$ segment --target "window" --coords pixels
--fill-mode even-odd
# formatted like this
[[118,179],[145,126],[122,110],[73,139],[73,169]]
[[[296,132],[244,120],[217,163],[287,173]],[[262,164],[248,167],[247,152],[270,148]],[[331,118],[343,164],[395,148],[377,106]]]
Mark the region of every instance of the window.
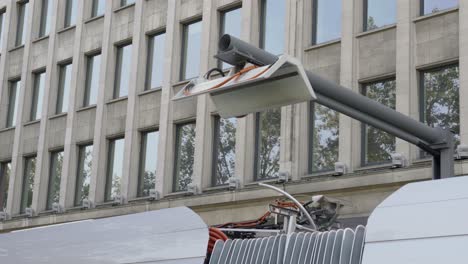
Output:
[[36,158],[35,156],[33,157],[26,157],[24,160],[24,172],[22,184],[22,193],[20,209],[20,213],[25,213],[25,209],[31,207],[32,203],[33,193],[34,181],[36,165]]
[[119,139],[114,139],[109,141],[108,159],[107,170],[107,176],[105,194],[105,201],[111,201],[121,194],[121,181],[123,173],[124,151],[124,137]]
[[281,113],[281,109],[278,108],[258,113],[256,115],[256,158],[255,162],[256,180],[264,180],[278,177],[279,171],[280,147]]
[[[235,37],[240,38],[241,30],[241,7],[237,7],[237,8],[222,12],[221,15],[221,19],[220,36],[221,36],[225,34],[229,34]],[[219,61],[220,68],[224,70],[229,68],[231,67],[229,64]]]
[[16,118],[18,105],[20,86],[21,88],[21,81],[19,80],[15,80],[17,81],[13,81],[9,82],[9,87],[8,92],[9,90],[8,99],[9,97],[8,105],[7,120],[6,127],[12,127],[16,126]]
[[56,113],[57,114],[64,113],[68,111],[68,102],[71,83],[72,67],[72,63],[68,64],[59,65],[59,83],[57,96]]
[[6,211],[5,210],[7,206],[8,192],[9,186],[9,182],[11,171],[11,163],[9,162],[4,162],[0,164],[0,210]]
[[365,10],[364,8],[365,13],[364,18],[364,31],[372,30],[378,28],[396,23],[396,0],[364,0],[365,4]]
[[176,138],[175,161],[175,171],[174,184],[173,191],[183,191],[187,190],[187,186],[192,182],[193,170],[194,159],[195,141],[195,131],[196,123],[177,124],[176,131]]
[[129,85],[129,80],[131,69],[131,59],[132,45],[128,44],[124,46],[117,47],[116,71],[114,93],[113,99],[123,97],[128,95]]
[[66,0],[65,7],[65,13],[64,28],[66,28],[76,24],[76,19],[77,5],[78,1],[74,0]]
[[49,175],[48,193],[47,200],[47,204],[46,208],[51,211],[53,203],[58,203],[60,194],[60,185],[62,173],[62,168],[64,152],[62,151],[55,152],[51,152],[51,159]]
[[52,14],[52,5],[51,0],[42,0],[40,24],[39,31],[39,37],[42,37],[48,35],[50,30],[50,21]]
[[121,1],[121,6],[124,6],[129,5],[135,3],[135,0],[121,0],[120,3]]
[[162,86],[162,82],[164,70],[164,63],[165,41],[165,33],[161,33],[156,35],[150,36],[148,40],[148,55],[145,91],[153,88],[157,88]]
[[106,0],[93,0],[92,4],[91,15],[92,18],[95,17],[99,16],[104,15],[105,11],[105,6]]
[[227,184],[230,177],[233,177],[235,172],[235,150],[236,138],[237,118],[230,118],[228,119],[217,117],[215,119],[214,141],[213,150],[214,157],[213,164],[213,170],[212,175],[214,175],[213,181],[213,185],[215,186]]
[[444,10],[456,7],[459,3],[459,0],[420,0],[421,2],[421,15],[425,15],[438,12]]
[[425,71],[420,74],[421,92],[420,99],[421,111],[421,121],[432,127],[448,128],[455,132],[455,143],[457,146],[460,142],[460,124],[459,93],[460,86],[459,79],[459,69],[458,65],[453,65],[451,66]]
[[76,183],[75,197],[74,202],[75,206],[81,206],[84,199],[88,199],[89,195],[89,191],[91,178],[92,163],[92,159],[93,145],[84,145],[78,147],[78,163]]
[[182,65],[180,80],[184,80],[189,79],[199,76],[200,57],[201,41],[202,21],[198,21],[193,23],[189,24],[183,26],[183,42]]
[[41,118],[42,112],[43,95],[45,87],[45,72],[41,72],[39,73],[35,73],[34,76],[34,83],[32,97],[32,101],[30,117],[30,121],[32,121],[37,120]]
[[97,97],[99,86],[100,72],[101,58],[101,54],[95,54],[86,57],[86,73],[85,90],[83,104],[84,107],[97,104]]
[[155,188],[156,178],[157,163],[158,157],[158,153],[159,131],[151,131],[142,133],[141,142],[140,162],[138,188],[138,197],[145,197],[150,195],[150,190]]
[[5,34],[4,31],[4,25],[5,11],[6,13],[5,9],[1,10],[0,11],[0,49],[1,51],[3,44],[2,46],[3,40],[3,35]]
[[260,46],[267,51],[278,55],[284,53],[285,31],[285,24],[286,2],[285,0],[262,0],[261,19],[261,33]]
[[316,103],[311,103],[310,108],[310,115],[311,119],[310,123],[309,156],[309,172],[312,173],[334,170],[334,163],[337,161],[339,149],[339,117],[339,113]]
[[313,44],[317,44],[341,38],[341,18],[342,14],[341,9],[341,0],[314,0],[314,12],[313,16],[314,20],[313,31],[313,38],[312,40]]
[[[377,164],[384,163],[391,161],[391,153],[395,152],[395,137],[383,131],[368,125],[362,124],[363,133],[362,134],[362,143],[363,148],[361,161],[363,165]],[[362,89],[362,93],[366,96],[390,108],[395,109],[396,97],[396,83],[394,79],[387,80],[365,84]]]
[[25,27],[28,23],[28,10],[29,2],[27,1],[25,2],[21,2],[17,4],[17,16],[18,14],[17,21],[17,26],[16,35],[15,46],[19,46],[23,45],[26,37],[26,31],[27,31]]

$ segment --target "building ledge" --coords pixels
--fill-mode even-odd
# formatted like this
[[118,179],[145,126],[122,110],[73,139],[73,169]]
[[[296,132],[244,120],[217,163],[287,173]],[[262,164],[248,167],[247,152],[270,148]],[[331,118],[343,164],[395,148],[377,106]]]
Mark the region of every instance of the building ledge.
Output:
[[65,32],[76,28],[76,25],[72,25],[70,26],[69,26],[65,28],[61,29],[58,31],[57,30],[57,34],[60,34]]
[[317,44],[312,45],[304,49],[305,52],[313,50],[322,48],[328,46],[329,46],[340,43],[341,42],[341,38],[333,40],[332,40],[325,42]]
[[26,46],[23,44],[12,48],[7,51],[9,52],[13,52],[20,49],[24,48]]
[[46,36],[39,37],[33,40],[32,43],[36,43],[49,38],[49,35],[44,35]]
[[76,112],[82,112],[92,109],[96,108],[98,106],[95,104],[91,105],[88,106],[82,107],[76,110]]
[[128,100],[128,96],[124,96],[122,97],[117,98],[113,99],[112,99],[106,102],[106,104],[109,104],[107,105],[115,103],[122,101],[124,101]]
[[162,91],[162,87],[156,87],[158,88],[154,88],[146,90],[143,91],[138,93],[138,96],[144,96],[144,95],[153,93]]
[[397,26],[397,24],[395,23],[387,25],[381,27],[366,31],[356,34],[355,38],[360,38],[365,36],[374,34],[378,33],[392,29],[395,29]]
[[114,13],[116,13],[129,8],[135,6],[135,3],[131,3],[124,6],[121,6],[113,10]]
[[456,7],[443,10],[433,13],[420,16],[417,17],[413,19],[413,21],[414,23],[440,16],[442,16],[451,13],[457,12],[459,11],[459,7],[458,6]]
[[25,125],[22,126],[28,126],[36,124],[41,122],[41,119],[39,119],[35,120],[29,121],[23,124]]
[[61,113],[53,115],[49,117],[49,120],[55,119],[65,116],[67,116],[68,113],[66,112],[62,113]]
[[101,15],[100,15],[86,19],[84,22],[84,24],[90,23],[94,21],[98,20],[102,18],[104,18],[105,15],[103,14]]

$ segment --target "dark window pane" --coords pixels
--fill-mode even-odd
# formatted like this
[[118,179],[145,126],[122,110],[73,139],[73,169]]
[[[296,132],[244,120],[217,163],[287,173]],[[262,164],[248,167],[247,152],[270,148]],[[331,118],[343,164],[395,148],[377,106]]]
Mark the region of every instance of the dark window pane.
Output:
[[146,85],[145,89],[148,90],[153,88],[162,87],[162,82],[164,70],[164,63],[165,41],[165,34],[163,33],[158,35],[150,36],[148,44],[148,59],[147,68]]
[[23,2],[17,4],[17,26],[16,35],[15,46],[18,46],[23,45],[26,37],[26,25],[28,25],[29,2]]
[[200,21],[190,24],[184,25],[183,44],[182,68],[181,75],[181,80],[190,79],[198,76],[199,74],[201,44],[202,22]]
[[[391,153],[395,152],[395,137],[385,132],[371,126],[363,125],[364,133],[364,156],[363,164],[365,165],[389,162],[391,159]],[[396,97],[396,84],[395,79],[367,84],[363,87],[363,91],[366,96],[380,103],[393,109],[395,109]]]
[[314,103],[316,104],[311,104],[311,112],[310,114],[312,118],[311,127],[311,135],[309,153],[310,162],[309,163],[309,170],[311,173],[316,172],[334,170],[334,163],[337,162],[339,149],[338,150],[339,144],[339,113],[324,106]]
[[75,196],[75,200],[74,205],[78,206],[82,205],[82,201],[89,198],[89,192],[91,177],[92,163],[92,159],[93,145],[88,145],[86,146],[79,146],[78,165]]
[[323,43],[332,40],[341,38],[341,19],[342,13],[341,0],[316,0],[314,9],[315,11],[315,16],[314,35],[313,44]]
[[42,37],[48,35],[50,30],[50,22],[52,14],[52,4],[51,0],[42,0],[41,13],[40,24],[39,33],[39,37]]
[[11,171],[11,163],[9,162],[5,162],[0,164],[0,210],[6,211],[5,210],[7,206],[8,192],[9,186],[9,182]]
[[423,15],[434,13],[443,10],[451,8],[458,6],[459,2],[459,0],[421,0],[422,5],[423,7],[421,10]]
[[460,87],[459,78],[459,66],[451,66],[446,68],[423,72],[421,81],[423,86],[422,97],[422,121],[430,126],[435,127],[448,128],[455,132],[456,144],[457,146],[460,142],[460,120],[459,97],[459,91]]
[[34,82],[32,103],[31,110],[30,121],[41,119],[42,111],[43,95],[45,87],[45,72],[41,72],[43,73],[38,73],[34,75]]
[[146,132],[142,134],[141,145],[140,170],[140,175],[138,185],[138,196],[141,197],[150,196],[150,190],[155,188],[157,164],[158,156],[157,157],[158,151],[159,133],[157,130],[152,132]]
[[63,157],[64,153],[63,150],[59,152],[55,152],[51,153],[51,160],[49,176],[48,194],[47,199],[47,209],[52,209],[52,205],[59,202],[60,190],[60,184],[62,172]]
[[1,12],[0,13],[0,51],[2,46],[3,40],[3,35],[5,34],[4,29],[5,20],[4,22],[5,15],[5,11]]
[[[224,35],[225,34],[229,34],[235,37],[240,38],[241,30],[241,8],[235,8],[237,9],[230,10],[222,13],[221,18],[221,27],[220,36]],[[221,66],[222,69],[226,69],[231,67],[233,67],[228,64],[223,62],[222,61]]]
[[281,109],[273,109],[258,113],[256,117],[256,161],[255,165],[256,169],[256,180],[263,180],[278,177],[279,171],[280,147],[281,113]]
[[76,24],[76,19],[77,5],[78,1],[76,0],[66,0],[65,13],[65,19],[64,26],[65,28]]
[[193,170],[194,159],[195,141],[195,130],[196,124],[194,123],[185,124],[177,125],[176,132],[176,142],[175,171],[174,184],[173,191],[183,191],[187,190],[187,186],[192,182]]
[[121,0],[121,6],[125,6],[130,4],[135,3],[135,0]]
[[64,113],[68,111],[68,102],[71,83],[72,71],[72,64],[65,64],[67,65],[62,65],[58,66],[60,67],[59,73],[60,71],[59,80],[59,84],[57,97],[56,114]]
[[236,129],[237,127],[237,118],[231,118],[227,119],[218,117],[215,121],[215,128],[214,151],[214,169],[213,173],[214,177],[213,185],[220,185],[227,184],[229,178],[234,176],[235,162]]
[[114,98],[124,97],[128,95],[129,85],[130,85],[129,81],[131,69],[131,59],[132,45],[130,44],[125,46],[119,47],[117,49],[116,72],[115,84],[114,93]]
[[261,47],[267,51],[274,54],[278,55],[284,53],[285,31],[285,24],[286,2],[285,0],[262,0],[261,31]]
[[121,181],[123,173],[124,151],[124,140],[122,137],[121,139],[111,140],[109,141],[109,145],[107,173],[107,177],[105,195],[105,201],[111,201],[119,195],[121,194]]
[[22,184],[22,195],[20,209],[20,213],[25,213],[25,208],[30,208],[32,204],[33,193],[34,181],[36,165],[36,157],[27,157],[29,158],[25,158],[24,167],[24,172]]
[[101,57],[101,53],[96,55],[90,56],[87,57],[87,64],[85,90],[83,106],[95,105],[97,102],[97,97],[99,86],[100,73]]
[[365,26],[365,30],[370,30],[396,23],[396,0],[364,0],[367,1],[367,14]]
[[93,0],[93,4],[92,8],[91,17],[94,17],[102,15],[105,13],[105,6],[106,0]]
[[18,109],[19,92],[20,90],[21,85],[21,81],[19,79],[18,81],[14,81],[9,83],[8,105],[7,122],[6,127],[11,127],[16,126],[16,117]]

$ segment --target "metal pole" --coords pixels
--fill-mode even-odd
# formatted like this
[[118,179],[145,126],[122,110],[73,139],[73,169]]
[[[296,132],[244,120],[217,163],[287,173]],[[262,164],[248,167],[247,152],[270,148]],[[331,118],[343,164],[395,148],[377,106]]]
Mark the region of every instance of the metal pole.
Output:
[[[393,135],[416,145],[434,156],[433,163],[433,179],[439,179],[445,177],[452,177],[454,174],[453,166],[454,146],[454,136],[450,131],[438,128],[433,128],[400,113],[360,94],[354,92],[328,80],[322,78],[311,72],[307,72],[308,78],[316,94],[318,103],[349,116],[362,122],[383,130]],[[220,39],[219,48],[220,52],[216,57],[226,62],[236,66],[243,66],[246,62],[258,65],[267,65],[275,63],[278,59],[278,57],[241,40],[226,34]]]

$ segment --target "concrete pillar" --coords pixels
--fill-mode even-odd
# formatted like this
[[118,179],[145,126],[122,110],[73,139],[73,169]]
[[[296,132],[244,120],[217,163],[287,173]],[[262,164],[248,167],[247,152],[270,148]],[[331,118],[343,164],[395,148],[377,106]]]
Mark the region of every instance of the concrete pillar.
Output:
[[468,98],[468,49],[467,51],[468,43],[468,1],[459,1],[459,44],[460,50],[459,48],[460,56],[459,54],[460,80],[460,128],[461,144],[468,145],[468,101],[465,99]]
[[[60,199],[59,204],[64,208],[74,207],[75,185],[76,183],[78,151],[75,139],[76,136],[75,125],[77,113],[76,111],[81,106],[82,100],[78,95],[83,93],[78,92],[80,89],[84,89],[84,83],[79,81],[84,79],[86,74],[81,73],[83,66],[86,62],[82,52],[83,38],[83,23],[86,19],[87,16],[86,11],[89,9],[85,1],[79,1],[77,7],[77,20],[75,31],[75,36],[72,71],[72,78],[70,90],[69,109],[67,116],[67,122],[65,135],[64,154],[62,169],[62,174],[60,188]],[[53,69],[55,66],[55,58],[49,58],[51,64],[49,69]],[[55,45],[53,48],[48,50],[55,50]],[[47,82],[52,86],[53,82]]]
[[[362,30],[362,1],[356,1],[342,0],[342,28],[341,51],[340,85],[353,90],[359,93],[359,86],[357,80],[357,69],[358,65],[357,60],[358,53],[357,44],[357,40],[354,35]],[[360,123],[340,113],[339,120],[339,162],[345,162],[351,172],[356,168],[360,166]]]
[[113,11],[113,7],[108,0],[108,2],[106,2],[102,46],[100,73],[99,88],[97,99],[95,126],[93,140],[93,149],[92,160],[93,158],[89,196],[89,200],[95,203],[100,203],[104,201],[105,176],[106,170],[106,165],[107,143],[105,132],[106,132],[107,105],[108,95],[111,91],[114,77],[113,70],[109,69],[114,66],[109,63],[114,60],[110,57],[114,55],[114,47],[111,41],[111,31]]
[[[419,121],[418,106],[419,108],[418,97],[417,73],[415,69],[415,61],[414,57],[415,49],[415,26],[412,20],[418,15],[419,7],[418,1],[397,0],[397,4],[396,51],[396,110]],[[409,162],[417,158],[417,148],[404,140],[396,138],[396,152],[401,153],[407,158]]]
[[161,96],[160,125],[159,130],[160,138],[166,140],[160,140],[158,147],[158,155],[156,179],[156,189],[162,197],[163,196],[172,191],[173,166],[174,148],[174,140],[173,109],[173,104],[171,100],[173,96],[172,81],[178,73],[174,58],[177,51],[175,43],[178,39],[179,29],[178,31],[178,0],[168,2],[166,29],[165,50],[164,64],[166,65],[163,76]]
[[[211,166],[213,161],[212,159],[213,131],[213,122],[209,107],[212,103],[209,96],[205,94],[197,97],[197,107],[195,149],[193,178],[192,183],[196,185],[199,189],[210,187],[212,174]],[[213,57],[217,49],[216,40],[219,30],[216,30],[217,26],[217,9],[215,0],[203,0],[202,37],[200,63],[200,77],[211,68],[216,66],[216,61]]]
[[144,50],[145,43],[145,34],[143,30],[143,12],[146,1],[140,0],[135,1],[135,13],[133,25],[132,56],[132,62],[130,78],[130,83],[135,85],[129,85],[128,98],[126,120],[124,156],[123,175],[121,186],[121,195],[127,199],[135,198],[137,195],[139,155],[139,147],[138,116],[138,106],[139,100],[138,96],[139,88],[144,86],[145,78],[146,60],[141,51]]
[[[8,45],[11,40],[10,36],[12,31],[13,26],[11,25],[12,7],[13,1],[6,1],[6,11],[4,15],[3,36],[2,43],[0,43],[1,47],[0,72],[0,108],[2,112],[6,111],[7,107],[8,95],[8,69],[6,66],[9,60],[9,56],[8,51],[9,45]],[[12,211],[11,211],[13,204],[14,195],[14,191],[9,191],[7,201],[7,205],[6,212],[11,215]],[[10,176],[10,181],[8,186],[9,190],[13,190],[14,185],[12,183],[16,177],[13,173],[13,166]],[[0,117],[0,119],[4,124],[0,124],[2,128],[6,122],[5,117]],[[16,158],[12,156],[11,159],[11,163],[15,162]]]
[[[31,35],[33,22],[32,19],[34,11],[33,8],[35,0],[31,0],[29,3],[28,23],[24,26],[26,31],[23,50],[23,60],[21,72],[21,85],[19,95],[17,99],[18,109],[17,107],[16,126],[13,147],[11,176],[9,186],[9,195],[7,207],[7,211],[12,215],[18,214],[20,210],[22,187],[23,163],[23,155],[22,151],[24,142],[23,139],[23,124],[27,117],[27,113],[24,112],[26,103],[25,98],[26,89],[31,86],[28,85],[31,81],[29,69],[29,56],[32,36]],[[11,37],[10,45],[13,43],[16,36],[16,24],[13,24],[13,29],[10,24],[9,34],[9,38]],[[12,12],[17,13],[17,2],[12,0],[11,5]],[[6,84],[8,88],[8,82]]]
[[[250,114],[245,117],[237,119],[236,142],[236,155],[235,176],[240,179],[241,188],[245,184],[254,181],[254,163],[255,155],[254,157],[255,145],[255,114]],[[242,15],[241,39],[252,44],[257,46],[259,43],[259,35],[258,33],[260,28],[259,21],[259,1],[255,0],[243,0]]]
[[[50,100],[53,89],[56,89],[57,79],[55,48],[56,44],[57,28],[59,27],[57,18],[59,11],[59,3],[56,1],[49,4],[53,4],[52,11],[48,48],[49,54],[46,67],[45,80],[46,84],[44,92],[43,103],[38,144],[33,196],[33,202],[32,207],[37,214],[46,209],[50,164],[50,157],[48,147],[48,136],[47,132],[49,125],[49,114],[56,104]],[[74,114],[74,98],[73,94],[76,89],[77,78],[75,75],[78,71],[76,56],[74,55],[72,69],[73,73],[70,91],[70,98],[64,99],[69,101],[69,111],[67,115],[67,119],[71,119]],[[77,25],[75,28],[75,40],[81,31],[82,5],[79,3],[77,13]],[[36,1],[34,9],[40,11],[40,1]],[[61,178],[62,182],[67,177],[65,176]],[[62,175],[69,175],[64,173],[62,169]],[[30,87],[34,87],[32,81]],[[64,159],[68,158],[65,154]],[[61,203],[62,207],[65,204]],[[76,46],[74,48],[76,51]]]

